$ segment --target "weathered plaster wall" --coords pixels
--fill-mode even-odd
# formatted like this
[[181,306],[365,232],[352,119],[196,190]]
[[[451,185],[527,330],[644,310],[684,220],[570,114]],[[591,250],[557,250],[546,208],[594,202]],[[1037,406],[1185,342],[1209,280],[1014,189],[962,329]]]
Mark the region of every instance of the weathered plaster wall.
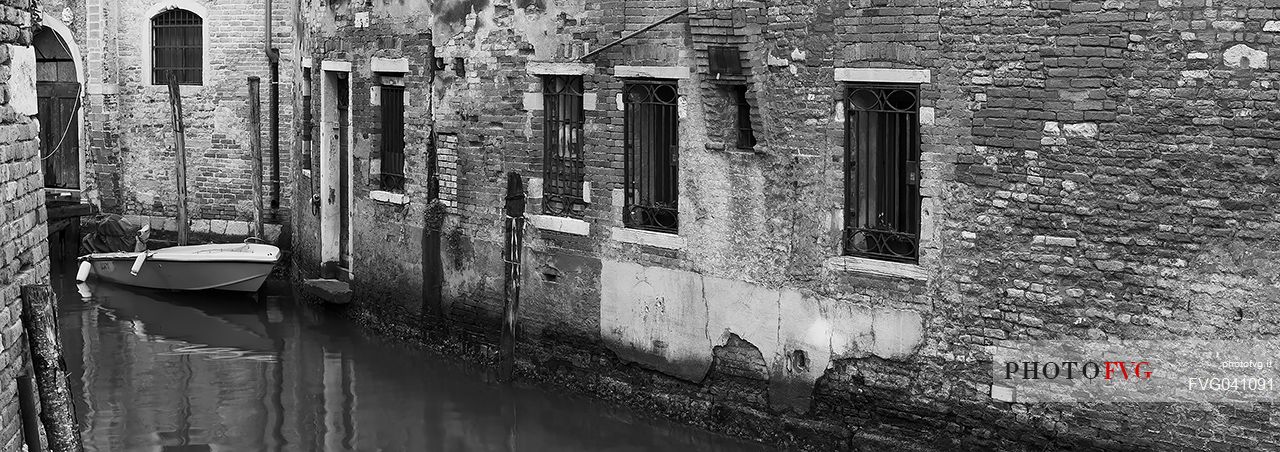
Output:
[[[320,84],[325,61],[350,63],[351,153],[353,236],[352,286],[383,316],[405,319],[407,325],[418,325],[417,319],[422,313],[422,251],[427,211],[428,171],[433,144],[428,64],[431,44],[429,4],[425,2],[380,2],[368,3],[336,1],[332,2],[304,2],[299,13],[301,30],[300,53],[311,68],[313,135],[309,148],[303,143],[295,149],[294,161],[312,162],[306,173],[298,172],[295,198],[307,201],[293,212],[296,235],[292,238],[300,254],[294,259],[304,273],[315,275],[321,262],[320,210],[311,198],[321,192],[320,172],[322,168],[320,142],[326,132],[320,130],[322,102]],[[403,82],[405,94],[405,188],[394,193],[395,201],[389,201],[379,184],[381,136],[380,76],[396,76]],[[374,59],[395,61],[409,72],[374,73]],[[293,100],[301,108],[301,91]]]
[[37,138],[39,129],[35,117],[35,53],[30,46],[32,17],[29,2],[7,1],[0,3],[0,80],[7,94],[0,104],[0,451],[16,452],[24,449],[17,395],[17,376],[27,373],[26,345],[21,324],[22,308],[20,295],[21,285],[47,284],[50,270],[42,169]]
[[777,290],[737,280],[705,276],[701,274],[606,260],[602,270],[601,337],[619,356],[693,382],[702,382],[713,363],[713,349],[735,337],[756,346],[768,366],[771,405],[777,408],[793,408],[802,413],[810,408],[814,382],[824,374],[833,359],[875,356],[885,359],[900,359],[912,355],[922,342],[922,320],[917,312],[888,309],[868,309],[787,289]]
[[[527,230],[520,335],[533,373],[721,431],[822,450],[913,445],[942,449],[1212,449],[1276,447],[1280,440],[1270,405],[1173,407],[1150,410],[1124,405],[1055,406],[1012,404],[993,396],[982,348],[993,340],[1051,338],[1263,337],[1275,332],[1277,277],[1275,146],[1275,74],[1268,56],[1280,25],[1276,9],[1253,3],[950,1],[934,4],[784,0],[779,2],[693,2],[695,10],[586,61],[585,162],[590,199],[580,216],[533,222]],[[441,197],[451,199],[442,246],[445,326],[494,335],[502,304],[502,206],[505,172],[517,171],[529,180],[528,214],[541,214],[542,136],[539,65],[575,63],[584,54],[687,5],[655,1],[443,1],[415,6],[430,15],[431,43],[447,65],[417,91],[430,99],[436,150],[456,156],[456,166],[440,166]],[[904,69],[921,78],[922,218],[920,264],[894,272],[840,258],[845,164],[844,81],[851,69]],[[622,225],[622,118],[618,66],[690,67],[678,90],[686,100],[680,123],[680,231],[677,237],[638,239]],[[396,287],[414,287],[424,189],[409,187],[409,207],[359,207],[356,290],[379,294],[352,306],[393,324],[412,324],[419,297],[395,295]],[[706,74],[707,45],[740,44],[744,67],[757,145],[738,150],[725,130],[723,89]],[[377,32],[419,37],[422,18]],[[354,64],[376,51],[368,43],[351,46]],[[378,265],[379,275],[361,273],[359,265]],[[369,32],[341,27],[338,37]]]

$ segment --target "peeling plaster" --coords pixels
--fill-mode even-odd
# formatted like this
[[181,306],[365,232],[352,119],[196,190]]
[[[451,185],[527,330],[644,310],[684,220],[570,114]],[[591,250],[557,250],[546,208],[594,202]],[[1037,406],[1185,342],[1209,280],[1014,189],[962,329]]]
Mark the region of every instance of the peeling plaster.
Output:
[[[692,272],[606,260],[602,262],[602,288],[600,333],[608,347],[624,359],[694,383],[705,378],[713,362],[713,347],[724,344],[732,333],[759,348],[769,370],[769,399],[772,407],[806,412],[810,407],[814,383],[825,373],[833,360],[875,356],[886,359],[909,359],[923,342],[923,321],[919,312],[855,306],[851,302],[811,296],[792,289],[774,289],[743,281],[702,275]],[[805,353],[809,365],[804,368],[791,367],[788,358],[797,350]]]

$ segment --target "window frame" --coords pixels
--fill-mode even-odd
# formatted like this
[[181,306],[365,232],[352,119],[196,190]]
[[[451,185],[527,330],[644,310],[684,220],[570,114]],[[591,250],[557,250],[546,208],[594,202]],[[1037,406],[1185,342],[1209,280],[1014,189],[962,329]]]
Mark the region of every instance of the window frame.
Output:
[[[624,178],[623,183],[624,199],[623,222],[626,228],[673,234],[679,234],[679,165],[680,137],[679,104],[680,96],[678,80],[670,79],[637,78],[624,80],[622,94],[624,110]],[[661,139],[656,138],[654,143],[633,143],[633,134],[645,131],[646,125],[660,131],[669,130],[668,152],[664,162],[661,154],[646,156],[637,154],[636,145],[649,144],[652,150],[663,144]],[[666,123],[649,125],[638,120],[643,110],[648,110],[652,120]],[[645,173],[664,164],[671,167],[670,171],[665,173],[657,171]],[[670,88],[671,99],[665,100],[658,92],[665,88]],[[631,94],[637,94],[648,94],[638,102]],[[645,93],[634,91],[640,86],[647,87]],[[660,186],[647,188],[646,185]]]
[[[586,208],[584,185],[586,168],[584,151],[585,143],[585,77],[579,74],[545,74],[540,76],[542,83],[543,176],[542,193],[543,214],[577,218],[582,216]],[[566,131],[570,142],[565,144]],[[564,79],[564,84],[554,83]],[[570,113],[566,120],[563,113]],[[562,109],[566,102],[568,106]]]
[[315,118],[313,104],[313,79],[315,72],[310,64],[305,63],[301,65],[302,82],[301,91],[301,100],[303,112],[300,130],[301,134],[300,141],[305,144],[302,148],[302,156],[301,169],[309,173],[313,168],[313,152],[311,147],[314,137]]
[[730,86],[730,92],[735,108],[735,148],[742,150],[753,150],[757,143],[752,122],[751,107],[748,97],[749,86],[743,84],[738,84]]
[[[379,108],[381,131],[379,182],[379,186],[383,191],[402,192],[405,186],[405,166],[406,162],[405,143],[405,86],[396,84],[383,84],[379,86],[380,92]],[[399,102],[389,102],[388,100],[397,98]]]
[[[205,66],[205,48],[207,41],[204,36],[205,24],[204,18],[195,12],[180,8],[171,8],[157,13],[148,18],[150,35],[148,50],[151,56],[151,63],[148,68],[150,72],[153,85],[168,85],[168,79],[161,74],[184,74],[177,79],[178,85],[203,85]],[[161,42],[161,30],[172,30],[181,35],[188,34],[193,29],[199,42],[193,45],[188,43]],[[181,66],[159,67],[160,52],[164,50],[176,51],[183,62]],[[200,61],[193,66],[186,63],[193,53]],[[189,71],[195,71],[195,77],[189,77]],[[157,22],[171,19],[172,23]],[[187,16],[185,17],[171,18],[170,16]],[[195,23],[180,23],[191,20]]]
[[[921,87],[920,83],[848,82],[843,84],[845,117],[844,158],[844,225],[841,232],[842,255],[913,264],[919,263],[921,228],[923,214],[919,165],[921,152]],[[856,135],[867,128],[875,120],[876,137]],[[905,93],[912,95],[910,108],[902,108]],[[875,223],[870,223],[870,215],[876,215]],[[863,190],[874,192],[868,196],[863,196]],[[872,213],[865,215],[859,208]],[[890,100],[889,96],[898,96],[896,100]],[[863,149],[872,146],[877,149]],[[875,99],[866,97],[868,93]]]
[[181,86],[195,87],[199,89],[208,84],[208,78],[211,74],[210,53],[211,42],[209,29],[210,23],[208,9],[194,0],[162,0],[151,5],[139,19],[141,27],[145,30],[146,47],[140,52],[143,60],[142,68],[144,80],[144,86],[153,86],[158,87],[167,86],[168,80],[155,80],[154,66],[156,62],[154,58],[154,33],[152,19],[161,14],[177,9],[193,13],[201,19],[201,52],[200,79],[199,83],[179,84]]

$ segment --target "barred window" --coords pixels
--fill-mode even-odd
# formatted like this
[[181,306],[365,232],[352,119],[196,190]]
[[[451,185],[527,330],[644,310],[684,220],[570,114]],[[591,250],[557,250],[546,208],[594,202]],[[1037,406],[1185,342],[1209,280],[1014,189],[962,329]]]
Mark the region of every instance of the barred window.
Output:
[[381,115],[382,127],[381,164],[381,189],[386,190],[401,190],[404,186],[404,86],[384,85],[381,88]]
[[[312,72],[310,67],[302,67],[302,102],[303,114],[301,130],[301,138],[303,142],[309,143],[312,141],[313,123],[314,119],[312,101]],[[302,169],[310,171],[312,168],[312,153],[310,147],[309,146],[302,148]]]
[[678,231],[678,124],[677,111],[678,89],[674,81],[648,81],[634,80],[624,83],[625,132],[624,139],[625,209],[624,223],[626,227],[673,233]]
[[203,53],[202,17],[192,12],[180,9],[172,9],[158,14],[151,18],[152,34],[152,85],[168,85],[170,76],[175,76],[179,85],[202,85]]
[[581,76],[558,75],[543,76],[544,119],[543,123],[544,141],[544,164],[543,209],[546,214],[564,216],[579,216],[584,208],[583,197],[584,164],[583,155],[583,80]]
[[919,166],[920,144],[919,117],[919,87],[915,85],[881,84],[849,84],[846,93],[846,172],[844,254],[849,255],[904,262],[917,262],[920,216]]

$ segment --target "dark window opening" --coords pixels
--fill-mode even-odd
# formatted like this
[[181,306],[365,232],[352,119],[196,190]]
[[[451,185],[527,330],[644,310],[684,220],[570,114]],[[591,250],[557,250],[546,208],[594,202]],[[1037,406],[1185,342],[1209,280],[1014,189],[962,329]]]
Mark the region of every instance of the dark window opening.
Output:
[[849,85],[846,96],[846,186],[845,227],[843,240],[844,254],[892,261],[917,262],[920,218],[919,163],[920,148],[919,111],[919,87],[915,85],[889,85],[858,84]]
[[431,132],[427,154],[427,180],[426,184],[428,200],[435,200],[439,199],[440,188],[439,165],[439,153],[441,137],[434,132]]
[[667,81],[629,81],[624,85],[625,129],[624,149],[625,197],[624,223],[626,227],[673,233],[678,231],[678,125],[677,108],[678,92],[676,83]]
[[734,46],[713,46],[708,48],[708,63],[710,73],[714,75],[742,75],[743,71],[739,47]]
[[[312,73],[311,68],[303,67],[302,72],[303,85],[302,94],[303,114],[301,132],[301,140],[308,143],[312,141],[312,130],[314,118],[312,103]],[[312,170],[312,153],[310,147],[308,146],[303,148],[302,162],[301,167],[305,170]]]
[[402,190],[404,186],[404,87],[399,86],[383,85],[381,89],[381,115],[382,125],[381,166],[381,189],[386,190]]
[[747,88],[744,84],[732,87],[732,92],[736,109],[736,124],[737,134],[736,147],[740,149],[750,149],[754,148],[756,141],[752,125],[751,108],[747,98]]
[[203,51],[202,18],[194,13],[186,10],[173,9],[158,14],[151,19],[152,31],[152,85],[167,85],[171,76],[176,78],[178,85],[202,85]]
[[543,209],[546,214],[564,216],[580,216],[584,208],[583,197],[584,164],[583,155],[583,80],[581,76],[553,76],[543,76],[544,119],[543,123],[544,147]]

